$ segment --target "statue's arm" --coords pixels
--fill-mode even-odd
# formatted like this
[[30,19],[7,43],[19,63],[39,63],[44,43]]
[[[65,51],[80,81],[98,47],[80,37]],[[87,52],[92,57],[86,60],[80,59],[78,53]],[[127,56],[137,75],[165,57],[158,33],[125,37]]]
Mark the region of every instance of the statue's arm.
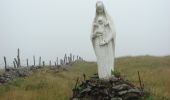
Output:
[[109,34],[106,39],[107,44],[108,43],[112,40],[114,36],[113,35],[113,29],[112,31],[109,25],[109,23],[108,21],[105,25],[106,29],[108,30]]
[[91,37],[91,39],[93,39],[97,37],[96,33],[96,29],[98,26],[98,24],[97,23],[93,23],[93,27]]

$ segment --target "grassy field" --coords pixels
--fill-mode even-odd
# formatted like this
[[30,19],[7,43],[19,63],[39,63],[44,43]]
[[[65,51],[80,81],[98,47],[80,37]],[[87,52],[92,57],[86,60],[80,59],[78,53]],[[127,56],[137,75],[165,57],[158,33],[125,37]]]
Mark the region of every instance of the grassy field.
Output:
[[[76,80],[77,77],[83,78],[82,76],[84,72],[87,76],[90,76],[95,73],[97,72],[96,65],[96,63],[92,62],[78,62],[80,63],[76,63],[71,67],[70,67],[68,71],[62,71],[58,73],[54,71],[46,69],[43,69],[38,71],[29,77],[17,79],[16,80],[6,84],[2,85],[0,85],[0,100],[68,100],[69,98],[72,94],[72,88],[74,87]],[[145,88],[150,91],[153,95],[149,100],[161,100],[162,96],[170,100],[170,77],[169,79],[170,71],[170,56],[163,57],[141,56],[139,57],[127,57],[117,58],[116,61],[116,70],[120,71],[122,75],[138,86],[139,86],[137,71],[140,71],[141,77],[145,85]]]

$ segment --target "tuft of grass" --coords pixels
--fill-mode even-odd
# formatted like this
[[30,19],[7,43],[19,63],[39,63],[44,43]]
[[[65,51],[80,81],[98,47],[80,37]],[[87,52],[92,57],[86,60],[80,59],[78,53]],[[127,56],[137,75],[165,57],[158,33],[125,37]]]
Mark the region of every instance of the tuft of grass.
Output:
[[110,72],[112,73],[111,74],[115,76],[116,77],[120,77],[121,75],[121,73],[119,71],[115,70]]
[[[68,71],[62,71],[58,73],[56,73],[53,71],[49,70],[46,68],[40,70],[28,77],[24,78],[17,79],[9,83],[2,85],[0,85],[0,100],[68,100],[69,98],[72,94],[72,88],[74,87],[77,77],[79,77],[81,81],[82,79],[83,81],[83,74],[86,74],[87,78],[97,72],[97,64],[94,62],[76,62],[78,63],[74,63],[71,67],[69,67]],[[124,57],[118,58],[117,57],[115,66],[116,65],[115,69],[116,71],[121,73],[121,75],[126,76],[126,78],[139,87],[139,83],[137,71],[141,72],[140,73],[141,78],[144,84],[145,89],[146,89],[151,92],[151,96],[146,100],[157,100],[170,99],[170,85],[169,87],[170,81],[169,77],[170,71],[170,56],[161,57],[145,56],[139,56],[135,57]],[[116,73],[115,71],[114,74]]]

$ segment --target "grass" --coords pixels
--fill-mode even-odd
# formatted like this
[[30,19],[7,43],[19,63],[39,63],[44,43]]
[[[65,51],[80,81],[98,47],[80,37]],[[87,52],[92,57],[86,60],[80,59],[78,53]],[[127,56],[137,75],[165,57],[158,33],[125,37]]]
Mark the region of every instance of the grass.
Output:
[[[83,73],[84,73],[88,76],[90,76],[95,73],[96,73],[97,69],[96,68],[96,63],[92,62],[78,62],[80,63],[76,63],[71,67],[70,67],[68,71],[62,71],[58,73],[54,71],[49,70],[45,68],[41,70],[38,71],[32,75],[28,77],[24,78],[20,78],[3,85],[0,85],[0,100],[68,100],[69,98],[72,94],[72,88],[74,87],[77,77],[80,77],[81,80],[83,80]],[[149,90],[153,95],[147,100],[159,100],[163,97],[170,99],[170,81],[169,77],[170,71],[170,56],[162,57],[142,56],[138,56],[140,57],[124,57],[116,59],[116,70],[118,71],[128,79],[132,82],[138,86],[139,86],[137,71],[140,71],[140,74],[143,81],[145,85],[145,88]]]

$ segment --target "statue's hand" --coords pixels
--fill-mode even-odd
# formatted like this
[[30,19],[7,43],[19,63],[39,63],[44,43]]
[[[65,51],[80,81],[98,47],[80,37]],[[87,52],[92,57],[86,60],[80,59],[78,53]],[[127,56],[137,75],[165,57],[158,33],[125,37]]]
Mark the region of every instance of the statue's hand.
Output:
[[94,27],[98,27],[98,24],[96,23],[93,24]]
[[96,38],[98,36],[96,34],[92,34],[92,39]]
[[109,43],[105,40],[104,40],[100,42],[100,46],[102,46],[107,44]]
[[108,21],[103,25],[108,26],[109,24],[109,22]]

